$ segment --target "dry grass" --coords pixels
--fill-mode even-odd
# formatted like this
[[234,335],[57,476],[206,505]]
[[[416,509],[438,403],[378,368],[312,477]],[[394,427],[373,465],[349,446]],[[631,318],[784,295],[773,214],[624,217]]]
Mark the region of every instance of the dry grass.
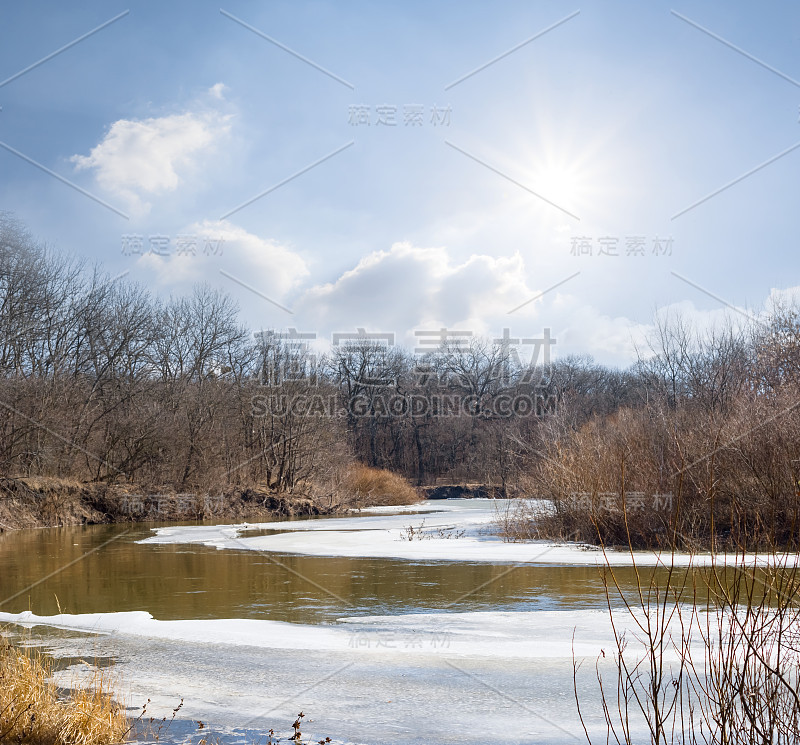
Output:
[[51,662],[34,651],[16,649],[0,640],[0,743],[17,743],[21,745],[108,745],[122,741],[129,730],[125,712],[114,703],[109,687],[108,675],[97,671],[90,687],[73,690],[66,696],[61,696],[52,676]]
[[68,493],[78,493],[85,487],[84,483],[75,479],[44,476],[31,476],[15,479],[20,483],[32,490],[44,493],[54,492],[59,494]]
[[[549,503],[543,500],[519,499],[497,500],[494,506],[495,516],[493,522],[493,531],[506,542],[521,542],[534,540],[542,537],[541,523],[550,519],[552,510],[549,509]],[[560,536],[560,538],[572,538],[572,536]],[[549,535],[551,539],[554,534]]]
[[349,468],[344,476],[341,487],[351,497],[351,501],[360,506],[413,504],[420,500],[420,495],[404,478],[388,470],[372,468],[361,464]]

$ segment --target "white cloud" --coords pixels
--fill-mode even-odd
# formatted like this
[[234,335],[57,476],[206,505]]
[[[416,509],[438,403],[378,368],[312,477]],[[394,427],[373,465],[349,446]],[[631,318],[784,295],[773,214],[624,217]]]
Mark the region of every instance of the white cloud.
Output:
[[[641,354],[647,356],[650,352],[647,341],[654,329],[655,319],[650,316],[640,319],[604,312],[586,295],[591,289],[581,277],[539,297],[553,279],[537,278],[535,285],[521,255],[495,256],[476,254],[459,263],[454,261],[446,248],[420,248],[407,243],[395,243],[389,251],[372,252],[333,282],[308,288],[296,302],[297,319],[307,329],[329,339],[332,332],[346,332],[361,328],[374,332],[396,332],[398,343],[410,348],[418,345],[414,330],[459,329],[490,338],[499,337],[507,327],[512,337],[540,337],[546,327],[558,342],[553,351],[556,357],[585,353],[605,364],[628,366]],[[700,309],[687,300],[659,308],[658,317],[680,315],[700,332],[731,319],[735,323],[744,319],[728,308]],[[790,291],[773,291],[772,298],[785,296]],[[508,312],[535,297],[516,312]]]
[[227,90],[227,86],[220,82],[212,86],[208,91],[209,95],[214,98],[218,100],[223,100],[225,91]]
[[[200,153],[216,144],[229,130],[229,116],[212,111],[200,113],[191,112],[141,120],[120,119],[112,124],[102,141],[91,150],[89,156],[75,155],[70,158],[77,170],[93,171],[99,185],[107,191],[123,198],[134,212],[147,212],[151,206],[146,197],[173,191],[181,184],[186,174],[193,168]],[[210,90],[216,90],[220,84]]]
[[333,283],[318,285],[308,289],[298,303],[298,309],[312,321],[329,326],[339,324],[341,330],[349,330],[357,326],[405,334],[422,327],[466,328],[477,333],[489,332],[489,319],[506,311],[536,294],[524,285],[521,257],[497,258],[477,255],[460,264],[454,264],[445,248],[420,248],[407,243],[396,243],[387,251],[377,251],[365,257],[352,269],[345,272]]
[[[309,328],[325,336],[335,331],[352,331],[360,327],[375,332],[395,332],[399,343],[411,348],[419,343],[413,331],[445,328],[471,331],[476,335],[495,338],[507,327],[513,337],[540,337],[545,327],[566,332],[558,344],[572,352],[583,351],[610,361],[628,361],[633,353],[629,319],[602,317],[587,304],[568,292],[566,286],[536,298],[547,286],[536,287],[529,283],[524,261],[519,254],[496,257],[476,253],[460,263],[454,262],[445,248],[420,248],[407,243],[395,243],[389,251],[377,251],[367,256],[333,282],[310,287],[295,304],[298,315]],[[524,303],[521,309],[508,313]]]
[[653,328],[652,323],[642,323],[624,316],[613,316],[600,312],[597,308],[573,295],[564,295],[549,312],[548,317],[552,317],[552,332],[558,343],[556,347],[557,356],[590,354],[600,363],[625,366],[635,361],[638,353],[646,354],[648,349],[646,341]]
[[800,306],[800,285],[783,289],[773,288],[764,304],[764,313],[783,307]]
[[[224,287],[239,300],[245,311],[244,320],[254,327],[296,327],[303,332],[315,331],[323,347],[333,332],[353,332],[359,327],[371,332],[394,332],[398,343],[410,349],[420,344],[414,330],[467,330],[484,337],[496,338],[508,327],[513,338],[540,337],[546,327],[557,341],[553,352],[556,358],[572,354],[588,354],[604,364],[626,366],[634,362],[639,354],[650,355],[646,339],[653,333],[655,318],[637,319],[603,312],[584,294],[588,288],[577,279],[537,298],[553,278],[537,278],[534,286],[522,255],[496,256],[477,254],[456,262],[445,247],[419,247],[407,242],[395,243],[389,250],[371,252],[331,282],[308,285],[309,268],[303,257],[284,245],[258,237],[227,221],[207,221],[188,226],[184,232],[199,236],[197,256],[142,256],[138,264],[156,273],[161,285],[171,287],[205,280]],[[680,316],[700,333],[728,319],[742,321],[743,317],[728,308],[698,308],[686,299],[657,309],[658,318]],[[203,251],[204,238],[223,239],[223,256],[206,256]],[[774,290],[764,303],[796,296],[799,289]],[[295,311],[289,316],[266,301],[262,295]],[[220,268],[258,292],[253,292],[230,279],[219,275]],[[520,356],[526,357],[531,348],[522,348]]]
[[[181,233],[184,247],[179,254],[177,246],[173,247],[168,256],[159,256],[152,253],[146,254],[138,260],[138,266],[155,274],[160,285],[171,288],[203,281],[226,287],[231,294],[244,301],[243,305],[254,307],[264,306],[267,301],[254,292],[250,292],[230,278],[220,274],[220,269],[278,303],[309,274],[306,261],[291,249],[274,241],[261,238],[228,221],[206,221],[188,225]],[[186,250],[186,245],[194,245],[194,254]]]

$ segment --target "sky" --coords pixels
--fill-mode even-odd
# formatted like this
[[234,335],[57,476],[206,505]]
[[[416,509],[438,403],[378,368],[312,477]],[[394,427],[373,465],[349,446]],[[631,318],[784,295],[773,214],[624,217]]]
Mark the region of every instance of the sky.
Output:
[[644,347],[657,316],[681,314],[702,329],[742,310],[759,314],[776,298],[793,297],[798,279],[800,135],[800,5],[788,2],[593,2],[582,5],[559,2],[241,2],[153,2],[15,3],[0,0],[0,210],[9,211],[52,250],[79,256],[167,298],[203,282],[232,294],[251,329],[297,329],[327,343],[335,332],[390,334],[411,350],[434,331],[531,340],[550,330],[554,355],[589,354],[602,363],[627,366]]

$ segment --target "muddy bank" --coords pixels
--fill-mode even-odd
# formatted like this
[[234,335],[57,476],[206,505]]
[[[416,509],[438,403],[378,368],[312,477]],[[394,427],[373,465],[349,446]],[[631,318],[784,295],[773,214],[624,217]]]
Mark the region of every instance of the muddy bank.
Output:
[[344,508],[302,496],[278,494],[259,488],[234,487],[224,492],[206,493],[181,492],[169,487],[161,489],[147,489],[135,484],[84,483],[44,478],[7,478],[0,478],[0,531],[28,528],[124,522],[218,520],[236,521],[274,518],[280,516],[335,514]]
[[441,485],[418,488],[405,487],[409,493],[398,493],[397,484],[392,488],[380,484],[366,494],[344,490],[337,498],[277,493],[261,487],[231,487],[224,491],[195,492],[181,491],[174,487],[146,488],[139,484],[109,484],[101,482],[83,482],[43,477],[16,478],[0,477],[0,532],[28,528],[128,522],[171,522],[213,520],[231,522],[269,520],[279,517],[343,514],[353,508],[381,505],[408,504],[417,499],[479,498],[500,499],[512,497],[497,487],[480,484]]

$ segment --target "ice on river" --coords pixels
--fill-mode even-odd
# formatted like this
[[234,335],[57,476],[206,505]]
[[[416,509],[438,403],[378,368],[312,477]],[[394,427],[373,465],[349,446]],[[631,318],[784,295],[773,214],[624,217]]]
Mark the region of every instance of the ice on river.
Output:
[[[58,655],[88,659],[113,655],[133,706],[152,698],[150,712],[168,714],[181,697],[185,702],[182,715],[230,728],[286,728],[301,709],[314,720],[308,730],[339,742],[381,744],[487,743],[580,743],[582,735],[572,689],[573,654],[589,663],[579,677],[579,687],[588,701],[597,700],[593,666],[602,649],[610,649],[613,641],[607,614],[600,610],[572,611],[435,613],[345,618],[334,624],[319,626],[246,619],[161,621],[144,612],[49,616],[0,613],[0,622],[34,627],[42,625],[87,633],[93,636],[50,636],[46,646]],[[598,726],[598,709],[587,702],[585,707],[591,726]]]
[[611,631],[607,612],[598,609],[582,611],[428,613],[414,613],[397,616],[363,616],[342,618],[335,624],[315,625],[256,619],[156,620],[146,611],[71,615],[38,616],[28,611],[17,614],[0,613],[0,622],[32,627],[41,625],[74,631],[115,636],[126,636],[201,644],[223,644],[229,646],[246,646],[267,650],[310,650],[340,652],[361,656],[387,655],[408,658],[436,656],[451,658],[531,659],[570,658],[573,647],[579,656],[595,656],[599,653],[601,640],[608,640]]
[[[423,503],[394,514],[383,514],[399,508],[371,508],[366,516],[297,521],[207,526],[178,526],[153,529],[156,534],[140,542],[155,544],[199,544],[220,549],[245,550],[318,556],[355,557],[425,561],[456,561],[577,566],[611,565],[626,566],[634,563],[630,551],[609,549],[604,552],[593,546],[543,540],[509,543],[498,536],[493,526],[509,503],[504,501],[459,499]],[[640,566],[704,564],[711,560],[708,554],[671,554],[637,550],[634,561]],[[267,535],[247,535],[254,532],[272,531]]]
[[[182,716],[229,728],[251,742],[271,726],[285,737],[296,714],[302,710],[314,721],[303,730],[317,740],[328,735],[336,742],[403,745],[450,743],[568,743],[585,741],[573,693],[573,660],[586,662],[576,680],[590,731],[604,735],[594,665],[596,660],[610,676],[612,690],[616,681],[610,661],[615,642],[605,606],[595,609],[513,612],[410,612],[401,615],[348,617],[329,624],[297,624],[265,619],[158,620],[146,611],[41,617],[28,613],[0,613],[0,622],[38,628],[35,637],[56,655],[87,659],[113,657],[132,706],[152,698],[151,713],[166,714],[183,698]],[[195,544],[227,549],[347,557],[372,557],[417,561],[460,561],[514,564],[591,565],[604,561],[602,552],[579,546],[548,542],[506,543],[491,532],[498,504],[487,500],[433,502],[404,509],[379,508],[354,517],[254,524],[157,528],[142,544]],[[622,566],[631,562],[629,553],[609,551],[605,560]],[[637,563],[655,565],[662,560],[658,553],[638,552]],[[636,621],[623,613],[616,628],[636,634]],[[418,535],[408,541],[410,525]],[[258,731],[246,737],[241,728]]]

